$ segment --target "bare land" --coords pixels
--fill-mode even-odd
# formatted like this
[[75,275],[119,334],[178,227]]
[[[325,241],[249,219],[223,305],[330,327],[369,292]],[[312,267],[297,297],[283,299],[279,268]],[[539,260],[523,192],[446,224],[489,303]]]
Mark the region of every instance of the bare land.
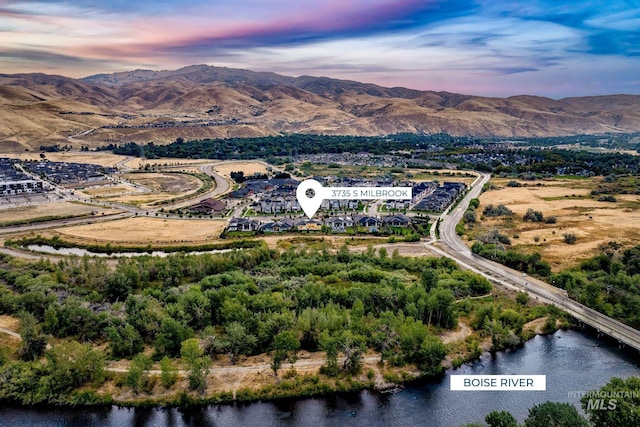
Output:
[[[73,151],[71,152],[60,152],[44,153],[48,160],[58,162],[69,162],[95,164],[107,167],[114,167],[117,163],[126,159],[126,156],[113,154],[108,152],[89,152]],[[13,154],[5,153],[1,156],[16,158],[23,160],[34,160],[39,161],[41,158],[39,153],[25,153]]]
[[135,188],[129,185],[119,184],[120,185],[100,186],[85,188],[79,191],[82,193],[87,195],[91,197],[102,197],[100,198],[112,197],[125,194],[137,192]]
[[202,181],[192,175],[180,173],[132,173],[122,176],[128,180],[134,182],[155,190],[161,193],[168,193],[174,195],[182,195],[196,190],[202,185]]
[[151,172],[149,173],[132,173],[123,175],[122,177],[135,185],[123,184],[113,187],[103,187],[84,190],[84,193],[96,197],[102,197],[109,198],[110,201],[136,205],[142,205],[170,199],[196,192],[204,183],[196,177],[192,175],[184,173],[161,173]]
[[[506,187],[507,180],[496,179],[491,181],[498,189],[487,191],[480,196],[481,205],[478,209],[478,217],[487,204],[503,204],[514,212],[513,218],[486,218],[473,228],[472,235],[495,228],[508,235],[513,245],[529,252],[540,252],[543,258],[551,263],[552,267],[555,271],[573,266],[577,263],[598,253],[600,245],[615,241],[626,246],[635,245],[640,239],[640,195],[628,194],[615,195],[616,202],[598,201],[599,195],[592,196],[590,191],[602,184],[602,177],[583,180],[563,179],[536,183],[522,182],[523,187]],[[528,208],[542,212],[545,218],[555,216],[558,221],[554,224],[525,222],[522,218]],[[576,234],[577,240],[575,244],[565,244],[564,235],[568,233]]]
[[227,225],[227,220],[211,220],[167,219],[144,217],[138,217],[100,223],[90,224],[57,229],[56,232],[66,239],[86,243],[117,243],[145,245],[150,244],[166,245],[179,243],[183,244],[196,243],[200,244],[218,241],[221,233]]
[[255,173],[266,173],[268,172],[266,164],[256,161],[226,161],[221,163],[215,164],[214,170],[224,177],[230,177],[231,172],[238,171],[243,171],[245,176],[249,176]]
[[109,215],[121,212],[120,210],[104,207],[100,207],[74,202],[55,202],[51,203],[8,208],[4,208],[0,210],[0,224],[9,222],[20,221],[27,221],[47,217],[65,217],[95,215]]

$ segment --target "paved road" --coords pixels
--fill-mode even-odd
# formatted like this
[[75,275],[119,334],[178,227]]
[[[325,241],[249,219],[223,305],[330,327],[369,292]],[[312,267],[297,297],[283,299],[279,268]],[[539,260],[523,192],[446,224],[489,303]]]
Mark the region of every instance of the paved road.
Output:
[[438,246],[432,244],[432,249],[444,256],[452,258],[464,267],[483,275],[494,283],[509,288],[528,292],[533,295],[539,300],[556,305],[566,311],[577,319],[616,339],[620,342],[640,350],[640,331],[637,330],[577,302],[565,297],[564,291],[540,280],[533,278],[527,277],[522,273],[473,254],[467,246],[455,232],[455,226],[461,219],[468,206],[471,199],[479,196],[483,185],[489,180],[490,174],[481,174],[479,178],[474,182],[473,187],[458,206],[452,209],[450,213],[443,214],[440,226],[440,242]]

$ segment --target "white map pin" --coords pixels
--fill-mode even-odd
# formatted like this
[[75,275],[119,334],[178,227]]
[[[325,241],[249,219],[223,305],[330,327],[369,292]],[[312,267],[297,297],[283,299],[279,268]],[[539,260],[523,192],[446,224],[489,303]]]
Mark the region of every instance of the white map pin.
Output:
[[[299,184],[296,191],[296,197],[300,206],[308,217],[312,218],[319,208],[322,202],[324,197],[322,184],[315,180],[311,179],[307,179]],[[307,194],[307,190],[313,190],[314,194],[311,198]]]

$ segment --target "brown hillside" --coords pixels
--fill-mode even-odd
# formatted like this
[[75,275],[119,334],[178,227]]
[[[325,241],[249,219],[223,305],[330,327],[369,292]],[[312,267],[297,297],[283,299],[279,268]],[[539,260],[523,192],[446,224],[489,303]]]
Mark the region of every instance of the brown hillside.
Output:
[[42,74],[0,74],[0,143],[3,150],[37,149],[41,145],[62,144],[99,146],[112,142],[120,143],[129,141],[166,143],[181,137],[188,139],[221,137],[270,135],[282,132],[377,135],[401,132],[444,132],[454,135],[521,137],[640,131],[640,95],[618,95],[561,99],[557,100],[527,95],[499,98],[482,97],[443,92],[421,91],[403,88],[386,88],[370,84],[319,77],[292,77],[225,68],[197,65],[172,71],[137,70],[129,72],[99,75],[78,79]]

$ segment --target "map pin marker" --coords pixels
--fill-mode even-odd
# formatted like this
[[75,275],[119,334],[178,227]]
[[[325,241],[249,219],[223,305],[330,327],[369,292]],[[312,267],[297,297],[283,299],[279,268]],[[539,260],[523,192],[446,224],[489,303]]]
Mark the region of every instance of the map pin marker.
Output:
[[[311,219],[319,208],[323,200],[323,186],[317,181],[312,179],[308,179],[299,184],[296,191],[296,197],[300,206],[308,217]],[[313,190],[314,194],[310,197],[307,193],[308,190]]]

